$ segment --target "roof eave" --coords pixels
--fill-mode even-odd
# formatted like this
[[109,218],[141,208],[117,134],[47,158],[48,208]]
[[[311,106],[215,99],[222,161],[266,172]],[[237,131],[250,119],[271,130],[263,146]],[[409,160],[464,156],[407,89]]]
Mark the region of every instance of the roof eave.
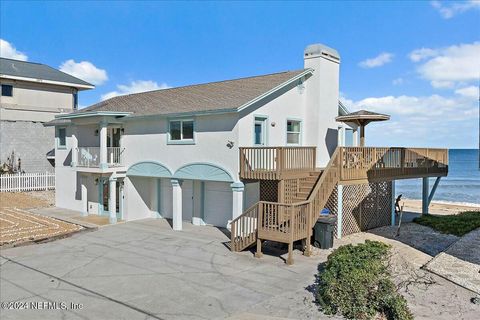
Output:
[[131,112],[127,112],[105,111],[90,111],[88,112],[77,112],[66,114],[57,115],[56,114],[55,119],[74,119],[78,118],[95,117],[109,116],[120,117],[124,117],[128,116],[132,114]]
[[40,83],[55,85],[63,86],[72,87],[76,88],[80,90],[84,90],[91,89],[95,88],[95,86],[91,84],[82,84],[67,82],[58,81],[42,79],[33,78],[17,76],[5,74],[0,74],[0,78],[16,80],[29,82]]

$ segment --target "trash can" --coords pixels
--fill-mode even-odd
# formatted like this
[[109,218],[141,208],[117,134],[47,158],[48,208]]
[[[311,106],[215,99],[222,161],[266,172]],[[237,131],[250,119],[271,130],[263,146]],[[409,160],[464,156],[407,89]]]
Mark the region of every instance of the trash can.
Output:
[[337,219],[336,215],[329,215],[321,214],[314,227],[313,234],[313,246],[323,249],[328,249],[333,247],[334,229]]

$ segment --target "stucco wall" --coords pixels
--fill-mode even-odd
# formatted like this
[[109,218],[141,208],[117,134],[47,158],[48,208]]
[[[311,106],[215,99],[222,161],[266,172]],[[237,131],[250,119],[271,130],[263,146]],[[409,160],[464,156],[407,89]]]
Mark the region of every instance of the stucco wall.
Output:
[[50,127],[44,127],[41,123],[25,121],[0,121],[0,162],[4,163],[14,150],[17,158],[21,158],[21,168],[26,172],[38,172],[53,171],[54,169],[46,157],[47,152],[54,148],[54,128]]

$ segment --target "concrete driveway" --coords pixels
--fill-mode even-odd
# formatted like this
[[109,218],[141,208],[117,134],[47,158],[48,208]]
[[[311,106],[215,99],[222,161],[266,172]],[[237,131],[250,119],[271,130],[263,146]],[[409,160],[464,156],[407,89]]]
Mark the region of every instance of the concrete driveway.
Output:
[[[188,224],[184,224],[184,231],[174,232],[165,220],[151,219],[104,227],[94,232],[81,233],[68,238],[48,243],[1,250],[0,293],[2,302],[17,301],[32,302],[36,304],[2,305],[0,319],[202,319],[224,318],[241,319],[270,319],[280,317],[303,319],[308,318],[325,318],[312,303],[313,297],[305,288],[313,283],[318,263],[327,257],[318,256],[307,258],[296,252],[294,266],[288,266],[277,256],[266,255],[261,259],[254,258],[250,252],[232,253],[222,244],[229,239],[219,230],[212,227],[198,227]],[[14,307],[24,310],[7,310]]]

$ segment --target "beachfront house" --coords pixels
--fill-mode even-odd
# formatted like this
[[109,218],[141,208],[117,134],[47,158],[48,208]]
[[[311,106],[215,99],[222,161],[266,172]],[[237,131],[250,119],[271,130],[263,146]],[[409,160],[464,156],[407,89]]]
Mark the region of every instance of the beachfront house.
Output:
[[54,150],[54,128],[42,125],[54,119],[55,115],[63,113],[70,113],[76,110],[78,106],[78,92],[94,88],[91,84],[44,64],[4,58],[0,58],[0,83],[1,87],[0,106],[0,165],[6,162],[13,152],[16,159],[21,159],[21,171],[32,173],[43,172],[53,170]]
[[307,46],[304,52],[304,69],[147,92],[115,97],[66,115],[57,116],[53,123],[57,128],[56,169],[56,206],[81,211],[85,215],[107,215],[114,224],[118,219],[131,220],[155,217],[172,219],[172,229],[182,230],[182,220],[197,224],[231,228],[233,250],[242,250],[256,243],[260,254],[262,239],[288,243],[291,252],[294,241],[308,238],[320,211],[327,207],[337,218],[336,237],[392,222],[393,179],[447,175],[446,149],[363,148],[365,124],[386,116],[365,112],[350,114],[339,102],[339,76],[340,56],[336,50],[320,44]]

